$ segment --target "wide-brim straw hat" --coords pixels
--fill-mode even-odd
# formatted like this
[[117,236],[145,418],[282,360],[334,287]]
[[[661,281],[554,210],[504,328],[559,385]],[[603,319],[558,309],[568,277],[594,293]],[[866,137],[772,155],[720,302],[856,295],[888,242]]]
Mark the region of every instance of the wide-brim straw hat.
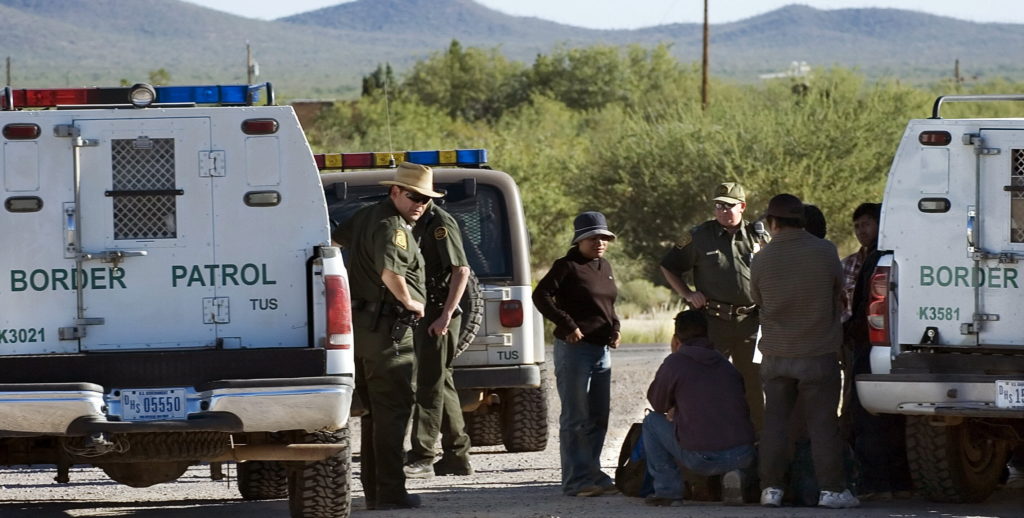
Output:
[[394,179],[381,181],[379,183],[383,185],[395,185],[432,198],[441,198],[443,194],[433,190],[432,170],[430,167],[409,162],[402,162],[396,170]]

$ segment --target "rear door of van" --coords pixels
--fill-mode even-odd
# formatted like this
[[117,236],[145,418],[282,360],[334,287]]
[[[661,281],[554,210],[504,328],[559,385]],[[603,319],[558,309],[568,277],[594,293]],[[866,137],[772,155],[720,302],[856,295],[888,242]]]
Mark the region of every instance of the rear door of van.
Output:
[[[216,325],[226,308],[221,307],[214,288],[230,273],[220,268],[213,255],[213,207],[211,177],[200,172],[201,155],[210,149],[210,120],[205,117],[76,120],[74,125],[89,144],[80,148],[81,191],[77,225],[81,234],[81,251],[94,257],[82,263],[83,300],[82,305],[86,333],[79,339],[82,351],[207,348],[216,346]],[[112,260],[112,254],[122,254],[121,258]]]

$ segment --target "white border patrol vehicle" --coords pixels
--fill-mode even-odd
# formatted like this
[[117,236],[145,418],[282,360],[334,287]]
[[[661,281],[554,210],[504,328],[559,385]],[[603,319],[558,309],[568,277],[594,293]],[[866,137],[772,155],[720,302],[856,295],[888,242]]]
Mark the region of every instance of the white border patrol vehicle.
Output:
[[908,457],[915,483],[930,499],[941,501],[982,501],[996,487],[1013,447],[1024,444],[1024,233],[1024,119],[944,119],[939,115],[944,102],[1024,101],[1024,96],[986,95],[938,97],[931,118],[910,121],[891,165],[880,222],[879,247],[883,255],[871,278],[868,323],[872,342],[871,373],[857,376],[856,385],[861,404],[873,413],[907,414]]
[[[331,246],[327,208],[313,156],[291,107],[273,105],[271,85],[163,87],[141,84],[128,88],[4,90],[0,107],[0,174],[4,204],[0,225],[4,253],[0,255],[0,465],[55,464],[58,482],[69,482],[69,466],[86,463],[101,468],[114,480],[137,488],[177,479],[191,464],[238,461],[238,485],[244,499],[288,498],[292,516],[348,516],[350,468],[348,420],[354,387],[351,318],[346,272],[339,249]],[[254,105],[265,89],[267,105]]]
[[361,207],[385,198],[387,190],[379,181],[393,178],[395,164],[407,161],[432,167],[435,188],[447,193],[438,203],[459,222],[463,245],[473,273],[461,306],[464,313],[458,355],[454,363],[454,382],[459,392],[466,420],[466,427],[473,446],[504,445],[509,452],[540,451],[546,448],[548,431],[547,387],[543,381],[542,368],[545,360],[542,317],[533,305],[529,257],[529,241],[519,190],[509,174],[487,168],[487,151],[482,149],[457,150],[362,153],[335,153],[315,155],[322,176],[333,224],[343,221]]

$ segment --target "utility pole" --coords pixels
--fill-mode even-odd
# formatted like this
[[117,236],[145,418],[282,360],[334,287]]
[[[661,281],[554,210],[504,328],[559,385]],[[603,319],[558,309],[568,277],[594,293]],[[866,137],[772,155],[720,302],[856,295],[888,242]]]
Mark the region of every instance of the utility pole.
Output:
[[709,105],[708,92],[708,75],[709,53],[709,33],[708,10],[708,0],[704,0],[703,40],[702,73],[702,85],[701,90],[702,110],[706,111]]
[[11,57],[7,55],[6,60],[6,81],[5,85],[9,86],[12,84],[11,67]]
[[246,41],[246,47],[247,59],[246,63],[247,77],[247,84],[251,86],[254,82],[254,66],[252,54],[252,50],[249,41]]

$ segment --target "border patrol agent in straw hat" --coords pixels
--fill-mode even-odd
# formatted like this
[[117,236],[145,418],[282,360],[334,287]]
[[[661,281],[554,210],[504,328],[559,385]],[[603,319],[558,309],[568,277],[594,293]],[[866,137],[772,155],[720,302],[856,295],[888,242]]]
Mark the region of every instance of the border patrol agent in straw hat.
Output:
[[[756,430],[760,430],[763,419],[763,397],[757,364],[752,363],[758,322],[757,310],[751,298],[749,266],[753,257],[767,241],[767,234],[759,223],[749,223],[742,218],[746,206],[744,189],[739,183],[727,182],[717,186],[713,197],[715,217],[691,229],[681,239],[661,260],[661,270],[669,284],[695,309],[702,309],[707,313],[709,338],[719,352],[730,358],[743,377],[752,419]],[[695,289],[691,290],[683,278],[687,273],[692,274]]]
[[[461,235],[457,221],[446,211],[432,203],[426,214],[416,225],[414,232],[426,262],[427,296],[424,324],[417,328],[415,334],[416,362],[416,391],[411,438],[411,449],[407,457],[406,476],[413,478],[429,478],[436,474],[465,476],[473,474],[469,456],[470,440],[465,428],[461,404],[453,379],[453,365],[461,328],[461,309],[459,305],[470,275],[469,263],[463,248]],[[441,435],[442,456],[435,465],[435,445]]]
[[413,406],[413,329],[424,314],[425,290],[424,261],[412,233],[412,226],[424,213],[431,199],[442,196],[433,190],[431,168],[403,161],[397,169],[394,179],[379,183],[390,186],[387,200],[362,208],[335,231],[334,239],[348,250],[353,312],[357,392],[367,411],[361,421],[361,476],[368,508],[385,509],[419,507],[420,498],[405,491],[404,456],[404,436]]

